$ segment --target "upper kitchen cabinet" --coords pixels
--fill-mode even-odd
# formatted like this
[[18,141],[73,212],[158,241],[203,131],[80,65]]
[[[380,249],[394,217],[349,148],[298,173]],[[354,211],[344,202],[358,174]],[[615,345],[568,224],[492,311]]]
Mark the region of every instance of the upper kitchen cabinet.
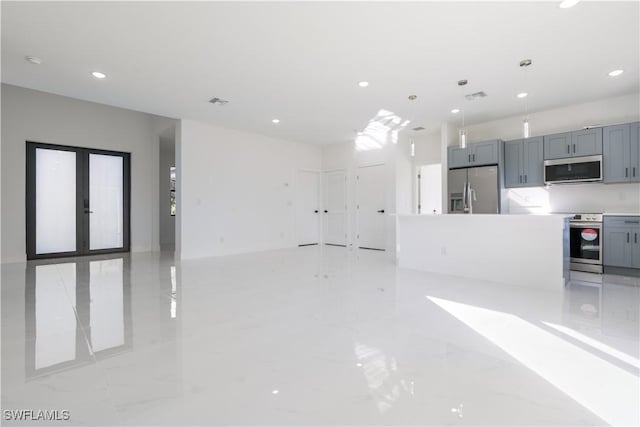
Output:
[[602,154],[603,151],[602,142],[603,137],[602,128],[595,128],[578,131],[544,136],[544,160],[585,156]]
[[608,183],[623,182],[640,182],[640,142],[639,135],[640,121],[636,123],[608,126],[603,129],[603,174],[604,182]]
[[630,138],[631,178],[631,182],[640,182],[640,122],[636,122],[630,124]]
[[451,168],[468,167],[471,159],[470,153],[468,147],[462,148],[458,146],[448,146],[448,167]]
[[592,129],[587,129],[580,131],[571,132],[571,140],[572,144],[571,151],[572,157],[577,157],[603,154],[602,139],[603,141],[603,132],[602,128],[594,128]]
[[544,136],[544,160],[571,157],[571,132],[562,133]]
[[523,140],[523,170],[525,186],[540,186],[544,185],[543,166],[543,137],[534,137]]
[[493,164],[498,164],[499,160],[500,140],[493,140],[476,143],[470,145],[471,149],[471,166],[479,166]]
[[458,146],[452,146],[448,147],[448,168],[472,167],[495,164],[499,164],[501,145],[501,140],[492,140],[483,142],[468,144],[466,148],[461,148]]
[[533,138],[523,139],[505,142],[504,150],[505,154],[504,164],[505,182],[505,187],[509,188],[518,187],[530,187],[543,185],[543,137],[535,137]]

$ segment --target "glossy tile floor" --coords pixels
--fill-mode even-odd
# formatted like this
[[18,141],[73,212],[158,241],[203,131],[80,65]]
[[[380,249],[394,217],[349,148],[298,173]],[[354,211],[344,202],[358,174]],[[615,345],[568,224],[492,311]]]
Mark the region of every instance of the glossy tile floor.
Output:
[[398,269],[384,253],[329,247],[310,247],[177,263],[170,256],[157,254],[75,259],[44,263],[14,264],[2,266],[2,421],[8,425],[6,410],[69,410],[70,420],[29,424],[196,425],[311,425],[432,424],[445,425],[640,425],[639,281],[613,276],[576,275],[563,293],[521,289],[470,280]]

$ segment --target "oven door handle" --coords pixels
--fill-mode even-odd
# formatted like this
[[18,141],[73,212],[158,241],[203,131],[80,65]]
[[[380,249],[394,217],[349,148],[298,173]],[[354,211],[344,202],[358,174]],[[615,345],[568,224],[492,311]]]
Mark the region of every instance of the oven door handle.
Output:
[[598,229],[602,228],[602,223],[600,222],[581,222],[579,223],[570,223],[570,227],[573,228],[598,228]]

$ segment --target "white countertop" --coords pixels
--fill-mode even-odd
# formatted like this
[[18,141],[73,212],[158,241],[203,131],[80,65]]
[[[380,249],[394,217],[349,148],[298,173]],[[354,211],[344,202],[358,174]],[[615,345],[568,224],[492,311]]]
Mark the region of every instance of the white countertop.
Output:
[[640,216],[640,213],[620,213],[610,212],[606,212],[602,214],[605,216]]

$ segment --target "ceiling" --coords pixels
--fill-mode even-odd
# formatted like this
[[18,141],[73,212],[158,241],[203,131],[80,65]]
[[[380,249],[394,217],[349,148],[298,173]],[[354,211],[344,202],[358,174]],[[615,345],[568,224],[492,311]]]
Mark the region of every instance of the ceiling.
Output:
[[[191,119],[296,141],[321,144],[351,141],[382,108],[412,122],[408,127],[422,126],[432,132],[444,121],[460,121],[461,115],[450,114],[452,107],[464,108],[466,123],[475,123],[523,113],[525,102],[514,95],[525,90],[530,112],[639,91],[640,10],[638,2],[581,2],[571,9],[560,9],[557,2],[255,2],[2,2],[2,82],[125,108],[177,118]],[[465,92],[486,91],[488,98],[466,102],[456,83],[460,78],[470,80]],[[212,105],[207,101],[214,96],[231,101],[225,106]],[[41,57],[42,65],[34,65],[24,60],[25,54]],[[524,58],[531,58],[534,64],[525,71],[517,65]],[[626,72],[617,78],[608,77],[607,72],[620,68]],[[89,74],[96,69],[109,76],[99,81]],[[371,82],[367,88],[358,87],[358,81]],[[419,96],[414,102],[406,99],[411,94]]]

